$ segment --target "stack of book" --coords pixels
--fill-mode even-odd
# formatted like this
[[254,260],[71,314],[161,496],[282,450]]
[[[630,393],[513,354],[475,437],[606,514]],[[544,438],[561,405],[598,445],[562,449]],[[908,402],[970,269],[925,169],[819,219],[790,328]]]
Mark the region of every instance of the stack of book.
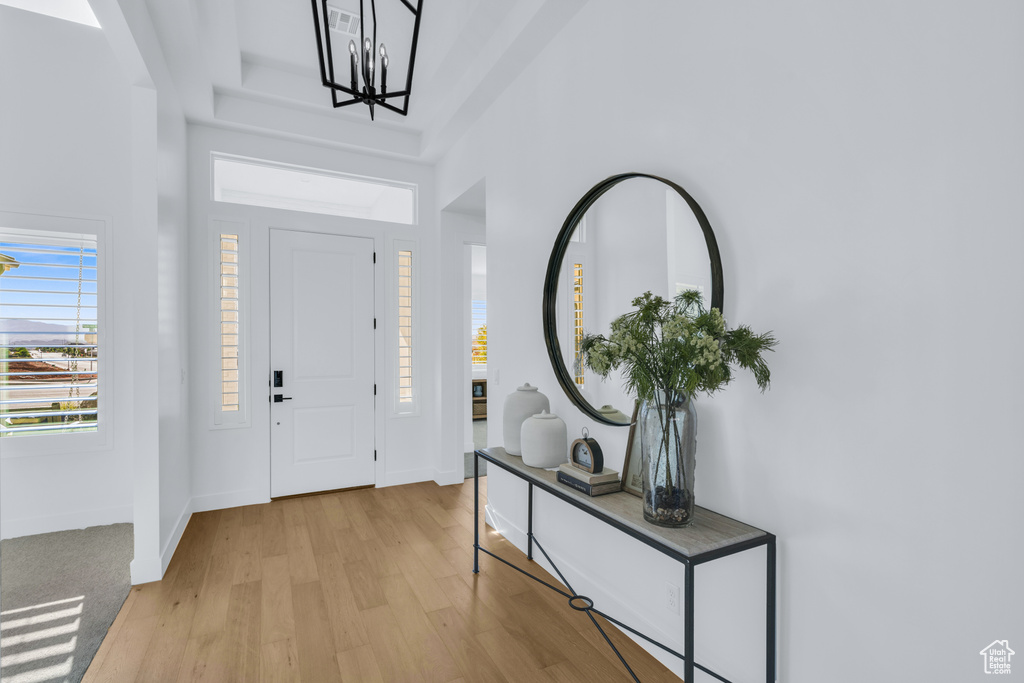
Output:
[[592,474],[567,463],[563,463],[559,467],[557,474],[558,481],[590,496],[596,496],[621,491],[621,485],[618,472],[607,468],[598,473]]

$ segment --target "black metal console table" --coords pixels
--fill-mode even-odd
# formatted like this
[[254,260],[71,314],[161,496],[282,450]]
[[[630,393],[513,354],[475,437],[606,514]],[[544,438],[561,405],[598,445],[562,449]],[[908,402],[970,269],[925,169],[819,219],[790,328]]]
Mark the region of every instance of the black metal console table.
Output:
[[[766,683],[774,683],[776,676],[776,541],[775,535],[697,506],[693,525],[678,530],[654,526],[643,520],[640,501],[624,492],[591,497],[557,482],[555,472],[525,466],[520,458],[508,455],[500,446],[474,451],[474,573],[479,573],[479,552],[483,552],[566,597],[573,609],[586,613],[615,653],[634,681],[640,681],[592,614],[598,614],[612,623],[684,660],[684,680],[692,683],[695,668],[727,683],[728,679],[694,661],[694,569],[697,565],[764,545],[767,551],[766,586]],[[685,567],[684,608],[684,652],[680,653],[595,608],[592,600],[575,592],[533,534],[533,493],[535,487],[552,495],[682,563]],[[533,561],[533,545],[537,545],[569,591],[565,591],[529,573],[480,546],[479,539],[479,462],[481,458],[528,482],[528,560]]]

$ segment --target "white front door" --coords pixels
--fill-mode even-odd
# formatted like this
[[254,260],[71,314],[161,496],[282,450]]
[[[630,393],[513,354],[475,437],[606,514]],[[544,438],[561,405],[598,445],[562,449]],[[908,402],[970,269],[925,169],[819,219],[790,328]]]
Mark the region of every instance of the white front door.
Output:
[[271,497],[276,497],[374,484],[374,256],[372,239],[270,229],[271,340]]

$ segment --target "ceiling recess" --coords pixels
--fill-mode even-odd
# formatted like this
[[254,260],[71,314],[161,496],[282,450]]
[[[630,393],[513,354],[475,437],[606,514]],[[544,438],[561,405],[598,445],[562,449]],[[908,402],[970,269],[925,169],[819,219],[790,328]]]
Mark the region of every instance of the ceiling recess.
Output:
[[[389,0],[388,4],[407,9],[413,16],[412,31],[404,86],[388,89],[388,76],[391,63],[384,42],[377,43],[378,24],[375,0],[369,0],[371,20],[364,13],[364,0],[359,0],[360,13],[358,20],[351,13],[328,5],[326,0],[311,0],[322,85],[330,89],[334,109],[361,102],[368,105],[371,121],[376,106],[406,116],[408,112],[422,9],[424,0]],[[339,48],[337,63],[332,43],[337,42],[344,46],[344,41],[332,41],[332,34],[344,31],[353,37],[348,42],[348,56]],[[392,71],[392,87],[396,80]],[[372,20],[372,29],[367,23]]]

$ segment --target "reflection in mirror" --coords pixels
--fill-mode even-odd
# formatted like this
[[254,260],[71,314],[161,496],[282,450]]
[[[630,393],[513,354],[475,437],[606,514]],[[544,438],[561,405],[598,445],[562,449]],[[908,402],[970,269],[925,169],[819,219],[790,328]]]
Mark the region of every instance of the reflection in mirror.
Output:
[[[609,334],[611,320],[631,310],[633,299],[647,291],[669,298],[686,289],[696,289],[705,295],[705,307],[713,305],[714,280],[712,262],[718,263],[717,246],[709,242],[696,213],[675,185],[645,176],[621,179],[597,198],[573,224],[567,221],[565,247],[557,278],[554,305],[555,330],[562,363],[576,390],[590,409],[581,406],[568,387],[566,391],[586,413],[609,424],[629,424],[634,399],[626,394],[617,371],[604,381],[580,362],[580,343],[585,332]],[[549,281],[554,271],[554,264],[549,264]]]

